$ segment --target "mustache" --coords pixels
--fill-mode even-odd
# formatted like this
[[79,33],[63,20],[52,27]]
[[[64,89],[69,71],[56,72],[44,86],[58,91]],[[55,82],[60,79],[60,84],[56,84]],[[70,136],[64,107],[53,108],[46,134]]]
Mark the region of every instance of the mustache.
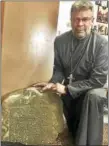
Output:
[[73,29],[73,31],[78,32],[85,31],[89,31],[91,29],[80,28],[78,29]]
[[84,31],[86,29],[82,28],[79,28],[81,29],[75,29],[73,30],[80,31]]

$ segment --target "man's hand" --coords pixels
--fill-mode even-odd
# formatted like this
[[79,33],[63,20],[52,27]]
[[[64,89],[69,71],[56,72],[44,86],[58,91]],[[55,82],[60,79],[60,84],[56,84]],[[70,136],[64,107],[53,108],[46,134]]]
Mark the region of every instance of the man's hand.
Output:
[[65,86],[59,83],[56,83],[55,85],[55,89],[57,93],[62,94],[66,94]]
[[60,94],[66,94],[65,86],[59,83],[53,84],[55,83],[40,82],[42,83],[37,83],[32,85],[32,87],[35,87],[36,89],[40,89],[42,92],[50,90]]
[[42,88],[42,92],[49,90],[53,90],[53,92],[55,88],[55,84],[53,83],[49,83],[44,87]]
[[45,85],[46,86],[42,88],[42,92],[49,90],[54,91],[59,94],[66,94],[65,86],[59,83],[53,84],[55,83],[47,83],[49,84]]
[[49,90],[54,90],[52,89],[56,86],[55,85],[54,83],[40,82],[42,83],[37,83],[32,85],[32,87],[36,87],[34,88],[39,89],[43,92]]
[[39,88],[39,87],[42,88],[44,87],[49,83],[45,82],[42,82],[38,83],[31,85],[32,87]]

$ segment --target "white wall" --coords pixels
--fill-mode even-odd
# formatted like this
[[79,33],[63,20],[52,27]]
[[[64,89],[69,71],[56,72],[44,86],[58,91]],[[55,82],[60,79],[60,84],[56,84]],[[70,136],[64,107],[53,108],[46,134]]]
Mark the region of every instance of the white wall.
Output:
[[[57,35],[61,34],[71,29],[70,24],[70,11],[72,4],[76,1],[60,1],[59,8],[58,22],[57,29]],[[94,6],[94,25],[99,24],[101,23],[96,22],[97,15],[98,7],[95,3],[95,1],[92,1],[92,2]],[[102,24],[107,26],[109,25],[107,24]],[[108,36],[106,36],[104,37],[108,39]]]

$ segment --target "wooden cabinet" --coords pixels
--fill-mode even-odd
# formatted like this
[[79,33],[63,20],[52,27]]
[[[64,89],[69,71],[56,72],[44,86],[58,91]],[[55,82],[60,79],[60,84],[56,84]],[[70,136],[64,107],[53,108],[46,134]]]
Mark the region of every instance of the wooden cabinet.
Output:
[[3,95],[14,90],[27,87],[27,86],[37,82],[43,81],[47,81],[51,78],[52,74],[53,62],[53,43],[56,33],[58,14],[59,1],[46,2],[42,1],[42,2],[37,1],[35,2],[5,2],[4,15],[3,33],[2,44],[2,95]]
[[1,5],[1,34],[3,32],[3,28],[4,20],[4,14],[5,2],[3,0],[1,3],[0,1]]

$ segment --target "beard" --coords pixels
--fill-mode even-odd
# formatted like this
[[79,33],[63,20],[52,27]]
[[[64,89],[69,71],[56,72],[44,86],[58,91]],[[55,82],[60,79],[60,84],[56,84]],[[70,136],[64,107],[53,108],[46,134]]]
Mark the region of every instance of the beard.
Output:
[[72,28],[72,31],[75,37],[79,38],[77,39],[82,39],[88,36],[91,32],[91,27],[87,29],[76,29]]

